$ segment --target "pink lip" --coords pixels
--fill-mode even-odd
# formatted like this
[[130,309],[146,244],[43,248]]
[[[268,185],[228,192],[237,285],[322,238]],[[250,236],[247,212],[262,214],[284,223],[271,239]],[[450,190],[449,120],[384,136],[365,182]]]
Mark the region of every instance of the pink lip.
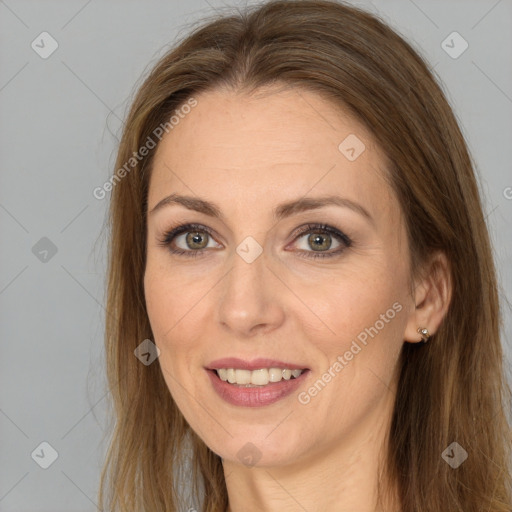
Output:
[[268,368],[277,368],[294,370],[295,369],[307,369],[306,365],[301,365],[275,360],[263,358],[258,358],[251,361],[245,361],[238,358],[230,357],[220,359],[210,362],[206,368],[210,370],[226,368],[253,370]]
[[[282,380],[276,383],[270,383],[264,386],[254,387],[243,387],[231,384],[221,380],[216,371],[207,369],[207,373],[214,389],[219,396],[225,401],[232,405],[250,407],[260,407],[272,404],[288,396],[303,384],[305,378],[311,372],[308,370],[304,371],[298,378],[293,378],[289,380]],[[275,365],[275,367],[290,368],[285,366]],[[234,366],[242,369],[240,366]],[[301,368],[292,368],[296,370]],[[259,366],[256,369],[263,367]]]

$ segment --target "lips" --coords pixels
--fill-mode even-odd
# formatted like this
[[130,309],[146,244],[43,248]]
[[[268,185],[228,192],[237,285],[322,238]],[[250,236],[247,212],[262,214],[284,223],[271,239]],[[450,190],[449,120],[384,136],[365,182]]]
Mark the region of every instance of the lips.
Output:
[[[220,379],[215,370],[205,369],[213,389],[220,398],[225,402],[233,406],[254,408],[267,406],[284,399],[291,395],[307,382],[310,372],[309,370],[303,371],[299,377],[265,385],[252,387],[248,387],[231,384]],[[268,360],[273,364],[277,361]]]

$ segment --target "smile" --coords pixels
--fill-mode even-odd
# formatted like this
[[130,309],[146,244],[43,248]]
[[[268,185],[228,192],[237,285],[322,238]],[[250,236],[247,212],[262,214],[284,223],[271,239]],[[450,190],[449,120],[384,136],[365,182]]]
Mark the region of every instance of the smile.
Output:
[[255,370],[231,369],[206,369],[208,375],[214,391],[223,401],[235,406],[244,407],[257,407],[268,406],[289,396],[302,386],[310,373],[310,369],[294,370],[270,367]]
[[265,386],[271,383],[276,383],[282,380],[288,380],[298,378],[304,370],[297,369],[265,368],[253,370],[225,368],[215,370],[222,381],[237,385],[243,385],[247,387]]

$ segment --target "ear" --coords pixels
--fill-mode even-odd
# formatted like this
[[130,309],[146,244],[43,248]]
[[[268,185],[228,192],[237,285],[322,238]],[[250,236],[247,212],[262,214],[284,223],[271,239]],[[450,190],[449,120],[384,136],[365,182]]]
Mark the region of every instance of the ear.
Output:
[[421,273],[421,277],[419,281],[415,283],[413,298],[415,302],[415,308],[409,315],[404,335],[405,341],[415,343],[422,341],[422,337],[418,332],[418,328],[427,328],[431,336],[436,333],[448,309],[452,295],[452,291],[451,270],[449,262],[443,251],[437,251],[432,257]]

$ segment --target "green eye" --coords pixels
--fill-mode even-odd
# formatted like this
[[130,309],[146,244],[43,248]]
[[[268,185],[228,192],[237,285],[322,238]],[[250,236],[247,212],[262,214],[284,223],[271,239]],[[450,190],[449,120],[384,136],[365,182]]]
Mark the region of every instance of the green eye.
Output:
[[[297,253],[300,257],[311,258],[323,258],[336,256],[352,245],[351,239],[346,235],[337,229],[324,224],[309,224],[300,228],[296,234],[295,240],[303,238],[308,235],[306,240],[305,238],[306,247],[299,248]],[[176,227],[165,234],[159,245],[168,247],[169,251],[173,254],[189,257],[195,257],[205,254],[210,242],[215,243],[211,230],[205,226],[197,224],[185,224]],[[181,235],[185,235],[183,242],[186,247],[175,247],[176,241]],[[333,246],[333,241],[336,243],[335,250],[328,251]],[[209,247],[215,247],[215,245]]]

